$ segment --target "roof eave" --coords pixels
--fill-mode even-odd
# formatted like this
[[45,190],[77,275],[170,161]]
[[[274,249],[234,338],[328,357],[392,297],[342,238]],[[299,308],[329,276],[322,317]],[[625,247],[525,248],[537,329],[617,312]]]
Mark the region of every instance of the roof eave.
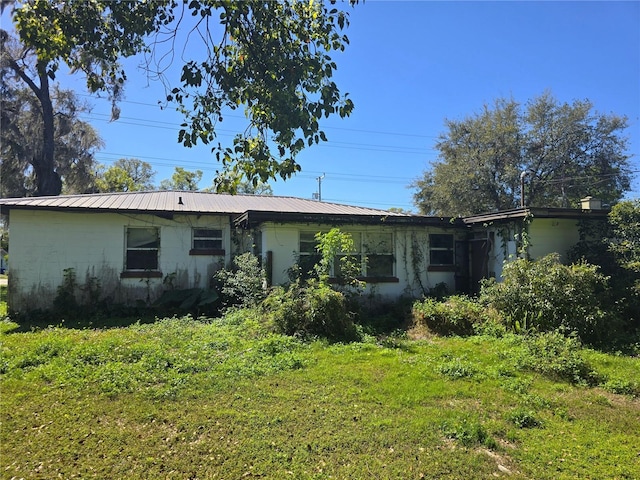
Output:
[[233,218],[233,225],[244,228],[252,228],[266,222],[295,223],[353,224],[380,225],[392,225],[423,226],[427,225],[453,228],[463,226],[462,219],[447,217],[435,217],[400,215],[368,215],[313,213],[256,211],[249,210]]
[[558,208],[526,207],[528,208],[520,208],[492,213],[470,216],[463,219],[464,223],[471,226],[480,223],[497,222],[501,222],[524,218],[528,216],[535,218],[563,218],[574,219],[597,218],[606,218],[611,209],[592,210],[582,209]]

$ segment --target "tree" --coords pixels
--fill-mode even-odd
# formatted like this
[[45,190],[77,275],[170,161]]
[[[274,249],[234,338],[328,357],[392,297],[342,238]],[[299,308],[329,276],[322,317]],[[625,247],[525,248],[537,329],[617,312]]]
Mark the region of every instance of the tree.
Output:
[[171,179],[162,180],[160,186],[160,190],[192,191],[198,191],[198,184],[202,177],[203,171],[197,170],[194,172],[186,170],[181,167],[176,167]]
[[232,192],[236,194],[247,195],[273,196],[273,191],[271,186],[267,183],[255,178],[251,181],[246,180],[240,175],[228,172],[223,175],[219,175],[215,178],[212,186],[203,189],[202,191],[209,192]]
[[271,186],[267,183],[261,182],[257,182],[255,185],[249,182],[245,181],[239,184],[237,190],[238,194],[250,195],[267,196],[273,196],[273,191]]
[[14,26],[19,34],[19,40],[0,28],[0,63],[3,78],[10,73],[36,96],[41,113],[40,148],[37,156],[31,158],[35,185],[34,195],[58,195],[62,189],[61,173],[57,171],[55,159],[55,114],[51,92],[51,84],[61,63],[66,63],[72,71],[80,70],[85,73],[89,87],[92,91],[107,90],[114,101],[119,98],[125,77],[116,60],[121,56],[127,56],[142,50],[142,36],[155,29],[155,15],[160,6],[155,2],[112,2],[110,12],[113,17],[108,18],[103,15],[104,9],[96,2],[31,0],[22,2],[2,2],[2,10],[8,4],[12,5]]
[[[43,125],[41,104],[30,89],[21,88],[3,74],[0,78],[0,137],[2,160],[0,168],[0,179],[1,197],[18,197],[37,195],[42,189],[41,165],[40,161],[43,157],[42,131]],[[72,91],[60,89],[54,85],[50,96],[53,119],[53,142],[54,148],[53,167],[55,181],[65,193],[87,193],[94,190],[95,170],[95,152],[103,146],[103,142],[92,126],[78,118],[80,113],[87,111],[88,107],[80,101]]]
[[[250,181],[258,177],[263,182],[280,175],[284,180],[301,169],[294,157],[305,147],[327,139],[317,123],[320,118],[332,115],[349,116],[354,106],[331,79],[336,66],[328,53],[344,49],[349,40],[340,32],[348,23],[348,14],[323,2],[301,2],[296,0],[231,2],[224,0],[178,2],[174,0],[158,0],[151,2],[132,2],[128,0],[68,0],[62,1],[26,0],[13,6],[13,21],[19,36],[19,49],[11,52],[2,41],[3,63],[33,90],[41,102],[43,110],[45,154],[38,165],[39,194],[59,191],[51,159],[50,109],[47,98],[49,81],[64,62],[72,71],[83,71],[90,91],[107,91],[115,103],[121,94],[126,75],[118,63],[119,59],[145,51],[149,75],[163,80],[167,89],[166,100],[186,116],[177,140],[188,147],[200,142],[209,143],[224,168],[243,175]],[[215,143],[217,125],[228,111],[243,107],[248,121],[247,131],[236,136],[230,148]],[[206,52],[202,56],[184,60],[179,84],[170,83],[166,74],[175,52]],[[195,38],[201,45],[177,44],[183,40],[181,25],[190,27],[185,42]],[[32,69],[23,60],[28,53],[35,57]],[[2,38],[9,38],[8,33],[2,30]]]
[[96,181],[97,189],[100,192],[124,192],[153,190],[154,186],[152,182],[155,172],[150,164],[141,160],[132,158],[123,158],[118,160],[110,167],[105,170],[103,166]]
[[622,201],[613,207],[609,215],[609,221],[613,228],[613,238],[610,242],[609,248],[616,256],[621,266],[640,275],[640,199]]
[[560,104],[548,91],[523,107],[513,100],[499,99],[490,107],[485,105],[481,113],[458,121],[446,120],[447,132],[441,135],[436,145],[440,155],[430,170],[412,184],[416,206],[425,214],[454,215],[468,215],[520,207],[521,201],[521,176],[524,172],[526,204],[530,206],[557,207],[578,207],[580,199],[587,195],[595,196],[607,203],[616,203],[630,187],[627,147],[627,139],[622,135],[627,126],[627,119],[621,116],[597,114],[588,100]]

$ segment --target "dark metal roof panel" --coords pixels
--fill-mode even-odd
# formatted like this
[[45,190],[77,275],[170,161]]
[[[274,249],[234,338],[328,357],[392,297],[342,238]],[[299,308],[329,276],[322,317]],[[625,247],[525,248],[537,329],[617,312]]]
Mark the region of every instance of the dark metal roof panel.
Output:
[[606,218],[610,210],[606,209],[592,210],[565,208],[526,207],[465,217],[463,220],[465,224],[471,225],[497,221],[506,221],[514,219],[521,219],[531,215],[534,218],[569,218],[573,219],[588,218]]

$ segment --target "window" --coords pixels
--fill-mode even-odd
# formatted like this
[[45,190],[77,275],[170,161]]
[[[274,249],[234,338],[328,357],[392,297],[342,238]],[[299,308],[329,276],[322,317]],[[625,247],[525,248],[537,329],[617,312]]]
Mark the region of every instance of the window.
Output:
[[393,277],[394,273],[393,236],[391,233],[378,233],[374,234],[370,233],[364,237],[363,250],[367,258],[366,267],[366,277],[376,278]]
[[192,248],[189,253],[192,255],[224,255],[225,253],[223,246],[223,231],[219,229],[193,228],[192,233]]
[[347,256],[351,256],[355,263],[355,265],[360,267],[359,270],[362,274],[361,264],[362,266],[361,243],[361,233],[347,232],[351,237],[353,242],[354,250],[350,252],[341,252],[337,254],[334,260],[333,270],[330,275],[337,278],[343,276],[342,267],[345,263],[340,259]]
[[150,228],[126,228],[126,247],[125,270],[130,271],[157,271],[159,265],[158,258],[160,243],[159,228],[154,227]]
[[454,263],[454,240],[452,234],[429,234],[430,252],[430,265],[435,265],[452,266]]
[[300,232],[299,247],[299,253],[298,264],[301,270],[303,276],[308,276],[309,273],[313,271],[314,266],[320,261],[321,257],[316,249],[317,241],[315,238],[315,233],[311,232]]
[[[368,280],[392,278],[394,274],[393,233],[372,233],[348,232],[353,240],[354,248],[353,252],[342,252],[337,255],[332,266],[331,277],[340,277],[343,263],[340,259],[348,255],[352,256],[357,264],[362,266],[360,274]],[[300,246],[298,263],[305,275],[313,270],[314,265],[320,261],[321,257],[316,250],[317,242],[315,238],[315,233],[307,232],[300,232]],[[367,262],[362,263],[365,255]]]

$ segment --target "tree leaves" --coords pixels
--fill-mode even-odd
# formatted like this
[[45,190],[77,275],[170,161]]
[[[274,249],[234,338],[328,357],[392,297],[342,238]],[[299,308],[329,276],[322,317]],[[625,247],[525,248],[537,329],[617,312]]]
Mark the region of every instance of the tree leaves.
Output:
[[481,112],[461,120],[446,120],[447,131],[440,136],[436,146],[440,153],[439,158],[423,176],[411,185],[417,189],[413,200],[423,213],[445,215],[468,215],[517,208],[521,201],[520,172],[527,172],[525,194],[526,204],[530,206],[551,207],[579,207],[579,199],[587,195],[598,197],[606,203],[615,203],[630,187],[627,149],[627,140],[622,134],[628,123],[625,117],[594,113],[592,104],[587,100],[560,104],[548,91],[522,106],[512,99],[497,99],[492,106],[485,105]]
[[[255,0],[239,2],[224,0],[178,2],[174,0],[156,0],[152,2],[132,2],[128,0],[68,0],[62,1],[28,0],[15,5],[13,20],[24,48],[33,50],[52,80],[60,63],[65,63],[73,70],[85,73],[89,91],[107,91],[114,104],[121,97],[126,76],[118,60],[143,52],[147,53],[147,75],[161,79],[167,90],[164,98],[185,116],[177,140],[188,148],[200,142],[208,144],[216,140],[216,128],[227,109],[234,110],[243,107],[249,127],[235,139],[232,148],[215,145],[212,150],[222,161],[222,167],[249,179],[287,178],[300,169],[294,158],[304,146],[326,141],[326,135],[319,131],[318,120],[338,113],[342,117],[349,116],[355,106],[330,80],[337,66],[328,54],[333,51],[343,51],[349,40],[341,31],[348,26],[348,13],[320,2],[302,2],[294,0],[267,2]],[[166,60],[173,59],[175,51],[182,51],[180,82],[168,78]],[[185,28],[189,29],[184,45],[179,45]],[[194,58],[184,58],[192,51]]]

